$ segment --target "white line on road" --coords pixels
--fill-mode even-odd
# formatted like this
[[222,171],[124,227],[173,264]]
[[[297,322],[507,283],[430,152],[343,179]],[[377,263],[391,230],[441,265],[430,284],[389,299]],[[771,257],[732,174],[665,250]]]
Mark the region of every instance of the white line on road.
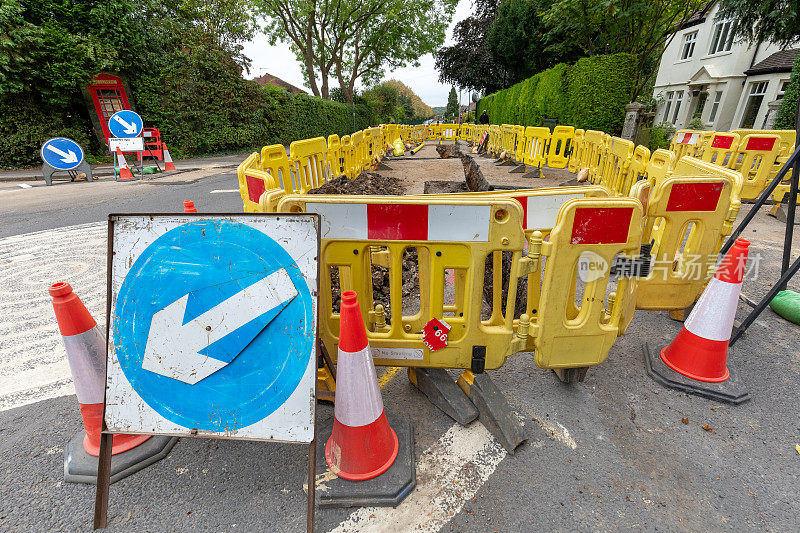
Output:
[[24,184],[18,184],[18,187],[25,189],[30,188],[32,188],[32,186],[28,184],[22,183]]
[[417,486],[397,508],[379,507],[367,507],[356,510],[344,521],[333,529],[331,533],[382,532],[397,531],[436,532],[460,512],[466,501],[472,498],[508,453],[491,435],[480,422],[475,421],[468,428],[455,424],[435,443],[423,452],[417,464]]
[[105,324],[107,223],[101,222],[20,235],[0,239],[0,270],[3,274],[3,282],[0,286],[0,386],[0,411],[74,393],[69,367],[48,291],[50,284],[60,281],[69,282],[99,324]]
[[239,189],[228,189],[224,190],[214,190],[210,191],[210,194],[221,193],[236,193],[240,192]]

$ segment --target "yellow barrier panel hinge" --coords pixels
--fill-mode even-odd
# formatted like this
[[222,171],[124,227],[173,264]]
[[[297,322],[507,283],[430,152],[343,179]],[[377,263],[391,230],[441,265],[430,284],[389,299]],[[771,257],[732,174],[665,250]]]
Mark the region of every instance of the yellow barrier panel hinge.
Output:
[[521,259],[520,260],[520,276],[526,276],[538,272],[540,267],[540,259],[542,246],[543,236],[541,232],[537,230],[532,233],[529,242],[529,248],[527,256]]
[[517,332],[511,340],[510,355],[528,349],[526,348],[528,337],[528,331],[530,324],[530,320],[528,314],[522,314],[520,317]]
[[381,250],[379,246],[371,246],[371,258],[372,264],[376,266],[380,266],[386,268],[390,268],[391,264],[391,257],[388,249]]

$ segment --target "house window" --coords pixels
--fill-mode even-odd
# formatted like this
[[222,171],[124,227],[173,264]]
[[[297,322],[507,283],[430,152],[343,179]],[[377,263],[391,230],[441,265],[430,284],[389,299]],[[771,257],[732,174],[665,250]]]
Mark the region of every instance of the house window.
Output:
[[708,92],[701,92],[698,97],[697,104],[695,111],[692,118],[701,118],[705,106],[707,101],[708,96]]
[[669,119],[669,115],[670,111],[674,98],[674,91],[668,91],[666,95],[666,102],[663,121],[668,123]]
[[783,80],[779,82],[779,88],[776,99],[781,99],[784,97],[785,93],[788,88],[789,84],[789,80]]
[[676,95],[674,113],[671,122],[674,124],[677,120],[680,109],[681,104],[683,99],[684,91],[677,91]]
[[710,113],[708,121],[709,123],[713,123],[715,121],[719,108],[721,101],[722,91],[716,91],[715,94]]
[[716,23],[714,29],[711,41],[711,45],[709,51],[709,55],[730,51],[732,44],[734,35],[733,28],[734,20],[725,20]]
[[681,51],[681,55],[680,59],[685,60],[691,58],[694,50],[697,37],[697,31],[685,34],[683,38],[683,43]]
[[768,85],[768,81],[752,82],[751,84],[747,102],[740,127],[743,128],[752,128],[754,124],[764,97]]

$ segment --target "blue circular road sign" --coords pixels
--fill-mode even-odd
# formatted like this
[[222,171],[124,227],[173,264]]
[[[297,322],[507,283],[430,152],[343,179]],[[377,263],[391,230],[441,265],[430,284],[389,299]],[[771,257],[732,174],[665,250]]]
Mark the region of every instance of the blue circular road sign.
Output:
[[84,158],[84,153],[80,145],[71,139],[58,137],[50,139],[43,144],[41,150],[41,156],[44,162],[58,170],[70,170],[80,165]]
[[[262,420],[286,402],[297,387],[308,366],[314,340],[313,299],[300,269],[289,254],[279,243],[255,228],[227,220],[200,219],[176,227],[159,237],[140,254],[126,275],[117,298],[115,318],[111,332],[117,358],[125,376],[139,396],[161,416],[183,427],[215,431],[233,431]],[[278,304],[263,305],[264,298],[251,297],[261,284],[270,284],[275,279],[284,279],[285,291],[293,293]],[[213,367],[199,378],[191,367],[188,377],[177,375],[175,370],[186,364],[186,357],[201,366],[212,360]],[[206,323],[214,323],[227,328],[225,335],[213,342],[203,336]],[[148,344],[160,346],[156,366],[148,366]],[[192,334],[200,323],[199,341],[195,346]],[[175,354],[182,350],[184,360],[177,360]],[[266,291],[273,294],[275,284]],[[166,339],[159,345],[159,335]],[[177,348],[163,349],[170,344]]]
[[142,133],[143,127],[143,122],[141,118],[136,112],[129,110],[123,110],[115,113],[110,117],[108,123],[110,131],[114,137],[137,137]]

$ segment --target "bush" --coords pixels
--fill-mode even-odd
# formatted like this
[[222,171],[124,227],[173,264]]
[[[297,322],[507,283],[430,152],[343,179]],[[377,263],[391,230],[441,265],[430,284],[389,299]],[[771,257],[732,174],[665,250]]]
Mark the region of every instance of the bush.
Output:
[[798,99],[800,96],[800,55],[798,55],[794,62],[789,85],[786,91],[776,117],[774,129],[795,129],[795,121]]
[[688,123],[687,128],[693,130],[698,130],[702,131],[705,130],[705,125],[700,116],[696,116]]
[[486,108],[492,124],[508,123],[529,126],[541,126],[544,118],[553,118],[563,125],[572,125],[579,128],[600,130],[610,133],[619,133],[622,128],[625,112],[624,107],[630,100],[635,79],[634,70],[636,63],[635,57],[629,54],[615,54],[586,57],[571,65],[561,63],[511,87],[482,98],[478,104],[478,115]]
[[654,126],[653,126],[650,132],[650,139],[648,146],[651,152],[655,151],[657,149],[668,149],[677,129],[671,123],[663,122]]

